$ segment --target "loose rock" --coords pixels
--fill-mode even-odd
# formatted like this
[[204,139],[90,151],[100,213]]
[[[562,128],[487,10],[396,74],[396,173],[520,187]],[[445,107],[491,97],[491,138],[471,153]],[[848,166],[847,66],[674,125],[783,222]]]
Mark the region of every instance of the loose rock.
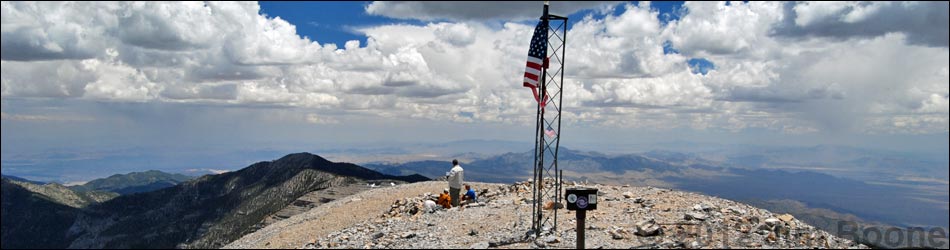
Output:
[[649,237],[658,235],[662,233],[662,230],[660,226],[656,224],[656,222],[652,219],[648,219],[650,220],[646,220],[636,223],[636,230],[635,234],[639,236],[645,237]]
[[780,224],[781,222],[782,221],[776,218],[769,218],[764,221],[764,223],[769,227],[773,227]]
[[783,222],[789,223],[790,222],[793,220],[794,220],[794,216],[793,216],[789,214],[783,214],[776,217]]
[[621,195],[625,198],[629,199],[634,198],[634,197],[633,193],[629,192],[625,192]]
[[489,242],[483,241],[471,245],[470,249],[488,249],[490,245]]
[[707,218],[707,216],[701,213],[693,212],[689,212],[684,215],[684,219],[686,220],[690,220],[705,221]]

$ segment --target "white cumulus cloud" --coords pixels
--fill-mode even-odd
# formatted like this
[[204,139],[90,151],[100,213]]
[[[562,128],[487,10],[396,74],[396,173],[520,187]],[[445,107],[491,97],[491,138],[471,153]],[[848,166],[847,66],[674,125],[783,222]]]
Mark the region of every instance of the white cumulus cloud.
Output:
[[[537,2],[469,3],[374,2],[366,7],[367,13],[401,19],[434,20],[420,24],[388,24],[359,27],[353,30],[367,37],[366,42],[348,41],[342,48],[299,36],[295,25],[281,18],[261,15],[259,5],[252,2],[83,2],[56,4],[41,2],[2,2],[2,97],[70,99],[122,102],[164,102],[299,108],[306,111],[294,119],[317,124],[344,123],[343,115],[358,114],[381,118],[404,117],[471,123],[532,124],[535,104],[528,89],[520,86],[533,25],[515,21],[537,18],[540,8]],[[620,11],[602,11],[571,22],[563,91],[565,118],[568,123],[614,127],[668,129],[681,127],[733,131],[759,127],[791,134],[844,131],[862,131],[872,133],[926,133],[946,131],[948,66],[945,22],[946,3],[825,3],[725,2],[688,2],[680,18],[661,23],[661,14],[647,2],[635,4],[552,2],[552,13],[570,14],[580,10],[614,7]],[[705,59],[715,65],[703,75],[690,70],[689,59]],[[677,52],[664,51],[665,43]]]

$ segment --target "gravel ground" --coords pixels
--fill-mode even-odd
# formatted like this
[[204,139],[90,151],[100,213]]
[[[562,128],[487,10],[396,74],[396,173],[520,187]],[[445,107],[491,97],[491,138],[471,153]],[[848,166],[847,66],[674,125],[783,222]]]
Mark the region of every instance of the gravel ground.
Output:
[[[298,248],[328,234],[354,225],[361,222],[371,221],[390,209],[393,201],[399,198],[416,196],[426,193],[438,194],[447,186],[447,182],[439,182],[431,181],[400,185],[393,187],[383,187],[365,191],[349,197],[330,202],[309,211],[281,221],[250,234],[224,247],[228,249],[266,248],[272,249],[279,248]],[[477,187],[492,185],[497,186],[505,186],[501,184],[472,183]]]
[[[443,181],[431,181],[369,190],[316,208],[307,212],[290,218],[248,235],[231,244],[226,248],[441,248],[458,249],[481,248],[572,248],[576,247],[574,212],[563,209],[558,210],[558,224],[555,230],[544,230],[539,238],[530,233],[532,214],[530,183],[502,184],[472,183],[477,191],[488,190],[480,196],[481,203],[460,208],[440,209],[430,213],[422,207],[422,201],[432,197],[448,185]],[[586,248],[867,248],[847,240],[838,238],[801,222],[788,215],[780,215],[732,201],[691,193],[648,187],[638,187],[593,185],[587,187],[600,189],[598,210],[587,212]]]

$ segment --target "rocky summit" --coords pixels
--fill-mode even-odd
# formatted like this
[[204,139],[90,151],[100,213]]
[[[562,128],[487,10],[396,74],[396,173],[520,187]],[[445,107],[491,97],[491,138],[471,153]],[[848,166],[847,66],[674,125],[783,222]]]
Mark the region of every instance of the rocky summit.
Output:
[[[558,210],[556,228],[542,228],[539,237],[531,231],[532,207],[531,181],[509,184],[471,183],[479,194],[479,202],[449,209],[425,207],[426,200],[434,200],[447,184],[443,181],[429,181],[367,191],[329,203],[257,231],[229,244],[225,248],[303,248],[307,249],[350,248],[572,248],[576,246],[575,213],[560,206],[549,206]],[[698,194],[650,187],[611,186],[593,184],[584,187],[599,189],[600,201],[597,210],[587,212],[585,248],[641,248],[645,249],[668,248],[848,248],[867,249],[864,245],[840,238],[806,224],[787,214],[777,214],[741,203]],[[581,186],[573,183],[563,183],[564,187]]]

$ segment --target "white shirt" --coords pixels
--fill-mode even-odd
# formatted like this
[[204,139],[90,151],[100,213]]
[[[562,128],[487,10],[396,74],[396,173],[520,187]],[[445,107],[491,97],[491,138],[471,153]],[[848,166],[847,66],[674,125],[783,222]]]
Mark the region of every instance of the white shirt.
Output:
[[459,166],[461,165],[456,165],[450,170],[448,178],[449,186],[449,187],[457,189],[461,189],[463,180],[463,168]]

